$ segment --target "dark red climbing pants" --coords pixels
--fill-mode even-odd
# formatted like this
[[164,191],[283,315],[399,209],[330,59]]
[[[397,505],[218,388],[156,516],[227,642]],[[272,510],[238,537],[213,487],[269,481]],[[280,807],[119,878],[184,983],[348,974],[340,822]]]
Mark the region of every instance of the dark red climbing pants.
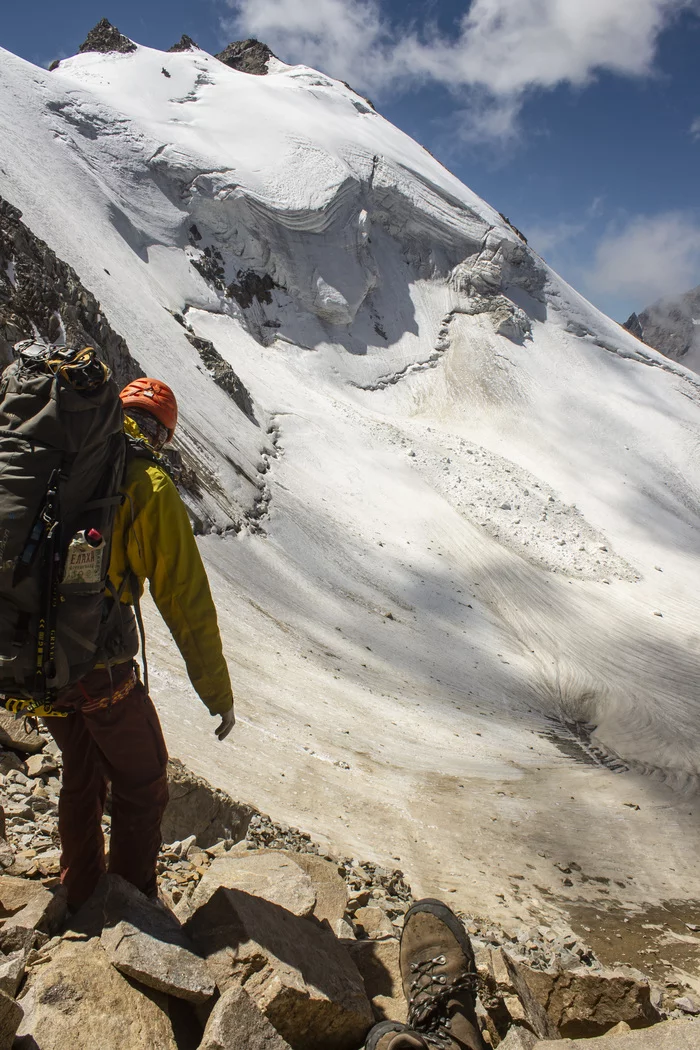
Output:
[[[59,696],[57,707],[71,709],[69,716],[46,718],[46,723],[63,755],[63,776],[59,802],[59,829],[61,841],[61,879],[67,890],[69,906],[78,907],[91,895],[106,868],[104,839],[101,824],[108,782],[112,788],[111,834],[108,872],[121,875],[148,896],[156,896],[156,862],[161,842],[160,825],[168,798],[166,771],[167,752],[158,715],[142,683],[136,679],[132,663],[114,668],[112,684],[105,670],[95,670]],[[100,703],[113,695],[115,699],[107,705]]]

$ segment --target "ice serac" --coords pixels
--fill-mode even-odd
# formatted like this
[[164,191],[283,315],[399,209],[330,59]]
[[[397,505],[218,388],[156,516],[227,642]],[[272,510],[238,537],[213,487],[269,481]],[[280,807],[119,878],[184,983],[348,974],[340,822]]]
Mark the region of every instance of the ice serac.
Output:
[[[700,877],[689,859],[698,843],[695,802],[666,814],[664,790],[696,791],[700,774],[697,708],[700,602],[700,376],[624,331],[564,283],[530,248],[514,226],[348,87],[309,67],[264,57],[265,75],[252,75],[194,47],[167,53],[138,45],[134,51],[89,51],[63,61],[53,74],[0,51],[0,192],[30,230],[75,271],[144,370],[170,381],[181,404],[182,447],[200,463],[202,524],[235,535],[202,537],[224,642],[243,712],[235,749],[207,747],[212,725],[195,709],[177,656],[158,617],[149,618],[153,670],[171,747],[223,788],[283,820],[385,861],[396,853],[426,891],[454,888],[463,906],[490,915],[495,877],[502,910],[513,916],[535,907],[542,887],[558,901],[599,900],[603,887],[641,906],[700,896]],[[8,289],[18,273],[9,259],[1,287]],[[553,861],[578,864],[564,879]]]

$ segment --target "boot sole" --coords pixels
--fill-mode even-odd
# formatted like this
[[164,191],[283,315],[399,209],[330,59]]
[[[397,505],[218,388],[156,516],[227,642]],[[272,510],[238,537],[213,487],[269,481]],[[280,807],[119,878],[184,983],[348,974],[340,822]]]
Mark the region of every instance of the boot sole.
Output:
[[388,1020],[375,1025],[371,1030],[367,1041],[365,1045],[365,1050],[375,1050],[380,1039],[384,1036],[391,1033],[400,1033],[408,1030],[406,1025],[399,1022]]
[[453,934],[470,965],[471,972],[476,974],[475,956],[471,942],[461,922],[448,906],[438,899],[426,898],[414,903],[405,914],[404,925],[408,922],[410,915],[421,912],[428,912],[442,921]]

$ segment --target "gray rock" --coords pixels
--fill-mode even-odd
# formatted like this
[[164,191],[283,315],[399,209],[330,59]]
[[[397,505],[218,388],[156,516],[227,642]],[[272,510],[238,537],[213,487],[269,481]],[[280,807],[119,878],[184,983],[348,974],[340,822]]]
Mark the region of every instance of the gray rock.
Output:
[[[15,857],[13,848],[4,837],[0,839],[0,871],[10,869],[14,863]],[[3,814],[3,824],[4,822],[4,812]]]
[[131,922],[123,921],[103,931],[101,941],[110,961],[120,972],[146,986],[194,1003],[204,1003],[214,994],[215,986],[204,962],[193,950],[179,930],[155,930],[152,926],[149,933]]
[[8,956],[0,958],[0,990],[11,997],[15,997],[20,984],[25,972],[28,951],[26,949],[15,952]]
[[10,996],[3,991],[0,991],[0,1050],[11,1050],[15,1036],[23,1017],[22,1007]]
[[274,904],[295,916],[304,917],[312,914],[316,903],[316,897],[309,877],[296,862],[293,856],[284,851],[260,850],[241,853],[229,853],[214,860],[192,895],[177,913],[182,918],[187,918],[203,902],[209,899],[219,886],[239,890]]
[[[109,325],[96,298],[84,287],[75,271],[59,259],[46,243],[35,236],[22,221],[20,211],[0,197],[0,366],[11,359],[11,346],[20,339],[31,337],[37,332],[48,341],[64,339],[69,344],[92,345],[114,372],[117,383],[122,386],[141,372],[139,365],[131,356],[125,341]],[[44,748],[44,738],[37,733],[25,734],[23,721],[15,721],[8,713],[0,716],[0,745],[8,740],[3,735],[3,726],[13,739],[18,736],[23,746],[13,743],[9,746],[28,753],[36,753]],[[12,260],[17,279],[14,285],[5,272],[5,263]],[[48,742],[45,748],[55,755],[54,742]]]
[[17,1050],[97,1050],[146,1050],[177,1050],[178,1045],[169,1014],[168,998],[155,992],[145,995],[112,967],[98,941],[62,942],[45,962],[33,969],[20,1001],[24,1014],[18,1032]]
[[382,940],[361,940],[345,945],[363,980],[366,992],[372,1003],[375,1015],[384,1019],[395,1020],[405,1023],[407,1018],[407,1005],[403,990],[399,958],[399,941],[393,937]]
[[168,49],[168,53],[175,53],[200,50],[199,46],[191,37],[186,34],[183,34],[179,42]]
[[592,972],[583,967],[555,973],[535,970],[525,967],[521,971],[539,1003],[545,1008],[548,1018],[559,1030],[562,1036],[577,1039],[601,1035],[618,1022],[624,1021],[635,1026],[653,1024],[661,1019],[658,1011],[650,1004],[650,985],[623,971],[603,970]]
[[205,963],[196,953],[175,916],[159,904],[150,900],[120,876],[104,875],[95,893],[72,921],[71,926],[75,933],[100,936],[100,943],[112,965],[122,973],[148,987],[194,1003],[205,1003],[214,993],[215,988]]
[[232,42],[221,52],[214,56],[233,69],[255,75],[265,75],[269,72],[267,66],[270,58],[274,57],[272,52],[268,46],[252,38],[246,40]]
[[359,973],[346,952],[331,933],[315,921],[295,916],[277,905],[238,890],[210,885],[209,899],[199,897],[196,910],[185,925],[185,931],[206,958],[220,990],[242,985],[262,1012],[294,1050],[354,1050],[360,1045],[373,1020],[372,1013]]
[[339,873],[337,864],[311,853],[292,853],[285,850],[284,855],[290,857],[309,877],[316,901],[313,911],[314,916],[321,921],[326,920],[334,930],[337,923],[343,920],[347,906],[347,885]]
[[59,770],[59,764],[53,756],[46,754],[36,754],[29,757],[26,762],[26,772],[29,777],[36,778],[48,777]]
[[289,1045],[264,1016],[244,989],[235,986],[228,989],[216,1004],[209,1018],[199,1050],[289,1050]]
[[494,950],[485,948],[475,953],[480,982],[480,995],[489,1009],[492,1003],[498,1009],[497,1001],[501,999],[513,1023],[527,1029],[540,1038],[554,1038],[558,1035],[557,1029],[528,983],[530,968],[516,961],[502,949]]
[[[25,728],[25,720],[0,710],[0,745],[7,747],[25,754],[33,754],[42,751],[45,745],[45,738],[33,730],[27,732]],[[0,333],[2,329],[2,316],[0,312]],[[2,240],[0,236],[0,249],[2,246]]]
[[120,53],[130,53],[136,50],[136,44],[122,34],[104,17],[96,25],[88,34],[87,38],[79,48],[80,53],[90,52],[109,53],[115,52]]
[[179,761],[171,760],[168,764],[168,781],[170,798],[162,823],[162,835],[165,842],[179,841],[195,834],[197,845],[203,848],[209,847],[223,839],[230,839],[237,842],[245,837],[254,810],[249,806],[236,802],[223,792],[215,789],[203,779],[193,774]]
[[0,754],[0,773],[4,775],[12,771],[20,771],[26,774],[26,764],[18,755],[11,751],[2,751]]
[[517,1025],[513,1025],[508,1031],[505,1037],[499,1045],[500,1050],[532,1050],[538,1043],[537,1037],[530,1031]]
[[0,913],[8,917],[0,920],[2,927],[0,934],[4,935],[12,928],[43,932],[50,935],[58,929],[66,913],[66,901],[64,892],[60,889],[55,892],[44,887],[41,883],[2,874],[0,878]]

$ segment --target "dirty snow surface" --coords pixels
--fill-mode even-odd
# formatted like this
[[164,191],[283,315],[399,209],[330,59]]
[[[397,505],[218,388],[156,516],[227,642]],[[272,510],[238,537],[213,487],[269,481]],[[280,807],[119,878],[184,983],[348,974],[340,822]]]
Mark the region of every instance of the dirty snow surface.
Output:
[[[156,613],[149,614],[151,677],[172,753],[235,795],[343,851],[404,868],[418,892],[452,896],[463,908],[513,919],[586,898],[637,903],[700,897],[696,795],[700,765],[700,379],[630,336],[563,283],[495,211],[349,89],[310,69],[276,63],[267,77],[235,72],[202,51],[169,54],[140,47],[131,55],[82,54],[49,73],[0,51],[0,194],[23,211],[24,221],[79,273],[144,368],[172,384],[182,405],[181,446],[198,461],[201,549],[208,565],[238,704],[238,728],[223,746],[188,683],[180,658]],[[212,359],[186,335],[209,341],[250,397],[245,405],[214,381]],[[565,879],[557,866],[573,861],[584,874]]]

